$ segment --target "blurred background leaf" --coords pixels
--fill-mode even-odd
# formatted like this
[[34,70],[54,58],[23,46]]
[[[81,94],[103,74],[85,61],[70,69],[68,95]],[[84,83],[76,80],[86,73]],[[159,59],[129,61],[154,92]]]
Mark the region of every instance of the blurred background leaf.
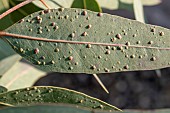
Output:
[[[9,15],[4,18],[0,19],[0,30],[4,30],[5,29],[11,25],[12,25],[13,22],[11,20]],[[1,14],[10,8],[9,3],[9,1],[7,0],[0,0],[0,14]]]
[[74,0],[74,1],[71,7],[73,8],[77,8],[86,9],[97,12],[102,12],[102,10],[100,6],[99,5],[96,0]]
[[[12,20],[14,23],[18,21],[28,15],[41,10],[42,9],[36,6],[32,3],[30,3],[22,7],[10,14],[10,16]],[[9,3],[10,7],[13,7],[22,2],[22,1],[13,0],[9,0]]]
[[106,8],[112,10],[118,9],[118,7],[119,1],[117,0],[96,0],[102,8]]
[[[4,75],[11,67],[15,65],[15,63],[19,61],[21,58],[18,54],[13,54],[15,55],[10,55],[6,57],[2,60],[0,60],[0,75]],[[2,55],[0,55],[0,56],[4,56]]]
[[0,86],[0,93],[2,93],[7,92],[7,88],[6,88],[2,86]]
[[144,15],[143,6],[141,2],[141,0],[134,0],[133,7],[136,20],[141,22],[144,23],[145,23]]
[[[72,3],[73,3],[73,0],[44,0],[45,3],[49,6],[51,6],[49,7],[53,9],[56,8],[54,9],[62,7],[66,8],[70,8]],[[34,4],[39,7],[43,9],[47,9],[48,8],[44,6],[41,1],[37,0],[33,1]]]
[[46,73],[36,69],[30,65],[22,62],[19,62],[17,63],[7,72],[5,74],[0,80],[0,84],[1,86],[5,86],[8,90],[13,90],[21,88],[29,87],[33,85],[40,77],[42,77],[46,75]]

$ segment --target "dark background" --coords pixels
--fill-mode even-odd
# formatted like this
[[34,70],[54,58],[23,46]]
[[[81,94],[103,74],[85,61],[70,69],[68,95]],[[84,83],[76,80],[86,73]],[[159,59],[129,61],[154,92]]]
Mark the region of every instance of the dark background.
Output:
[[[110,94],[105,93],[104,91],[96,81],[94,77],[92,75],[80,74],[68,74],[54,73],[50,73],[46,76],[40,79],[35,85],[55,86],[68,88],[82,92],[94,97],[98,98],[109,103],[122,109],[145,109],[166,108],[170,108],[170,68],[165,68],[167,69],[162,69],[155,71],[156,70],[150,71],[144,71],[128,72],[124,72],[108,74],[100,74],[99,76],[107,88],[109,90]],[[144,12],[146,17],[149,24],[159,25],[170,29],[170,0],[162,0],[162,3],[158,5],[154,6],[144,7]],[[134,19],[134,13],[126,10],[113,10],[115,11],[103,9],[103,12],[121,16],[128,18]]]

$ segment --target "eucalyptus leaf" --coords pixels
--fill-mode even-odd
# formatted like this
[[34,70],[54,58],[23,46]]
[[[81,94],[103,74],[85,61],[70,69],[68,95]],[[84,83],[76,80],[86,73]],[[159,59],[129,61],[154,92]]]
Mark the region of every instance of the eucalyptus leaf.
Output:
[[[0,61],[0,75],[4,75],[7,71],[15,65],[15,63],[17,63],[21,58],[18,54],[14,54],[14,55],[9,56]],[[1,54],[0,56],[2,56]],[[5,42],[4,41],[4,43],[5,43]]]
[[[3,32],[0,33],[9,42],[16,52],[38,67],[44,70],[48,71],[52,71],[70,73],[88,73],[92,74],[97,73],[103,73],[124,71],[143,70],[151,70],[161,68],[170,67],[170,61],[169,57],[170,53],[170,33],[169,29],[153,25],[150,25],[117,16],[89,11],[81,9],[69,9],[59,8],[61,9],[47,10],[35,13],[31,16],[29,16],[23,19]],[[29,19],[31,23],[26,21]],[[78,16],[78,18],[74,17]]]
[[[7,15],[7,16],[1,19],[0,20],[0,30],[4,30],[5,29],[11,25],[12,25],[12,22],[9,15]],[[0,0],[0,14],[1,14],[10,8],[9,5],[9,1],[7,0]]]
[[32,86],[39,78],[45,76],[46,74],[46,73],[36,69],[36,68],[33,67],[25,63],[19,62],[17,63],[7,72],[6,72],[0,80],[0,85],[5,86],[9,89],[7,90],[12,90],[28,87]]
[[1,0],[0,3],[0,13],[4,12],[5,11],[9,8],[9,5],[8,0]]
[[0,86],[0,93],[8,92],[7,91],[8,89],[2,86]]
[[[160,1],[162,0],[140,0],[141,2],[141,3],[136,4],[138,2],[140,1],[138,0],[135,0],[135,2],[135,3],[134,5],[134,1],[134,0],[119,0],[118,9],[125,9],[131,11],[135,10],[135,9],[139,9],[138,10],[140,9],[141,11],[141,5],[148,6],[157,5],[162,2]],[[137,15],[135,11],[135,17]],[[135,5],[136,6],[136,7],[132,7]],[[136,8],[134,9],[132,8]]]
[[102,12],[102,10],[100,6],[99,5],[96,0],[74,0],[74,1],[71,7],[74,8],[88,9],[89,10],[98,12]]
[[0,111],[1,113],[1,109],[8,108],[8,107],[12,107],[12,105],[5,103],[0,102]]
[[106,8],[109,9],[114,10],[118,9],[119,4],[119,0],[96,0],[102,8]]
[[21,59],[21,57],[17,54],[16,53],[10,46],[9,48],[9,46],[4,40],[0,39],[0,75],[3,76],[13,65]]
[[[74,0],[44,0],[44,1],[49,7],[53,9],[56,8],[64,7],[65,8],[70,8],[72,3],[73,3]],[[34,4],[39,7],[43,9],[47,9],[48,8],[44,6],[40,0],[36,0],[32,2],[34,3]]]
[[[14,23],[18,21],[28,15],[41,10],[42,9],[38,7],[32,3],[30,3],[18,9],[12,13],[10,15],[11,18]],[[13,7],[22,2],[22,1],[13,0],[9,0],[10,7]]]
[[141,22],[145,23],[144,15],[143,6],[141,2],[141,0],[134,0],[133,7],[136,20]]
[[[1,38],[0,41],[0,74],[1,76],[13,66],[20,58],[20,56],[19,55],[15,55],[15,57],[13,57],[11,56],[15,54],[15,53],[9,46],[9,45],[5,43]],[[1,19],[0,20],[0,31],[5,29],[9,27],[9,26],[13,24],[13,23],[9,15],[7,15],[7,16]],[[9,3],[9,1],[7,0],[0,0],[0,14],[1,14],[10,8]]]
[[122,111],[117,108],[98,99],[94,98],[82,93],[75,91],[63,88],[55,87],[30,87],[32,88],[18,89],[20,90],[11,91],[1,94],[0,95],[0,102],[2,102],[10,104],[16,106],[24,106],[32,104],[36,104],[41,103],[41,104],[50,103],[62,103],[76,105],[83,107],[91,108],[94,109],[113,110]]
[[[133,11],[133,0],[96,0],[102,8],[106,8],[111,10],[122,9],[127,9],[131,11]],[[141,1],[144,6],[148,6],[159,5],[157,4],[161,3],[161,0],[141,0]]]
[[124,110],[123,112],[113,111],[97,110],[93,110],[85,108],[73,106],[65,104],[61,105],[61,104],[54,105],[52,104],[50,105],[39,105],[23,107],[11,107],[4,109],[0,110],[1,113],[169,113],[170,111],[169,109],[165,109],[153,110]]

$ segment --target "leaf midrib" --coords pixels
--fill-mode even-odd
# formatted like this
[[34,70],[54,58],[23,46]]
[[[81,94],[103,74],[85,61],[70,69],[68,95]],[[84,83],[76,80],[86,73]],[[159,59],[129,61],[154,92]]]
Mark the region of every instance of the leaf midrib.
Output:
[[47,42],[53,42],[62,43],[77,44],[88,44],[102,46],[110,46],[121,47],[125,47],[140,48],[152,49],[165,50],[170,50],[170,48],[166,47],[168,48],[163,48],[151,46],[146,46],[138,45],[140,46],[135,45],[131,45],[119,44],[103,43],[97,42],[83,42],[77,41],[63,40],[49,39],[41,37],[35,37],[23,35],[16,34],[5,32],[0,32],[0,36],[9,36],[13,38],[25,39],[30,40],[42,41]]

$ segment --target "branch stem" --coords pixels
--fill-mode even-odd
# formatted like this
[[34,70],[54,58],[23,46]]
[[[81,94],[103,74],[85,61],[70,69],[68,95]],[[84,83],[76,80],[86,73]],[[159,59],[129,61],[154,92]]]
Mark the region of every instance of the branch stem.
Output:
[[40,0],[44,6],[45,6],[49,9],[51,9],[51,7],[47,5],[44,1],[45,0]]
[[34,0],[27,0],[13,7],[0,15],[0,19],[4,18],[4,17],[13,12],[21,7],[22,7],[28,4]]
[[109,92],[105,86],[97,75],[98,74],[93,74],[94,77],[103,89],[105,92],[109,94]]

